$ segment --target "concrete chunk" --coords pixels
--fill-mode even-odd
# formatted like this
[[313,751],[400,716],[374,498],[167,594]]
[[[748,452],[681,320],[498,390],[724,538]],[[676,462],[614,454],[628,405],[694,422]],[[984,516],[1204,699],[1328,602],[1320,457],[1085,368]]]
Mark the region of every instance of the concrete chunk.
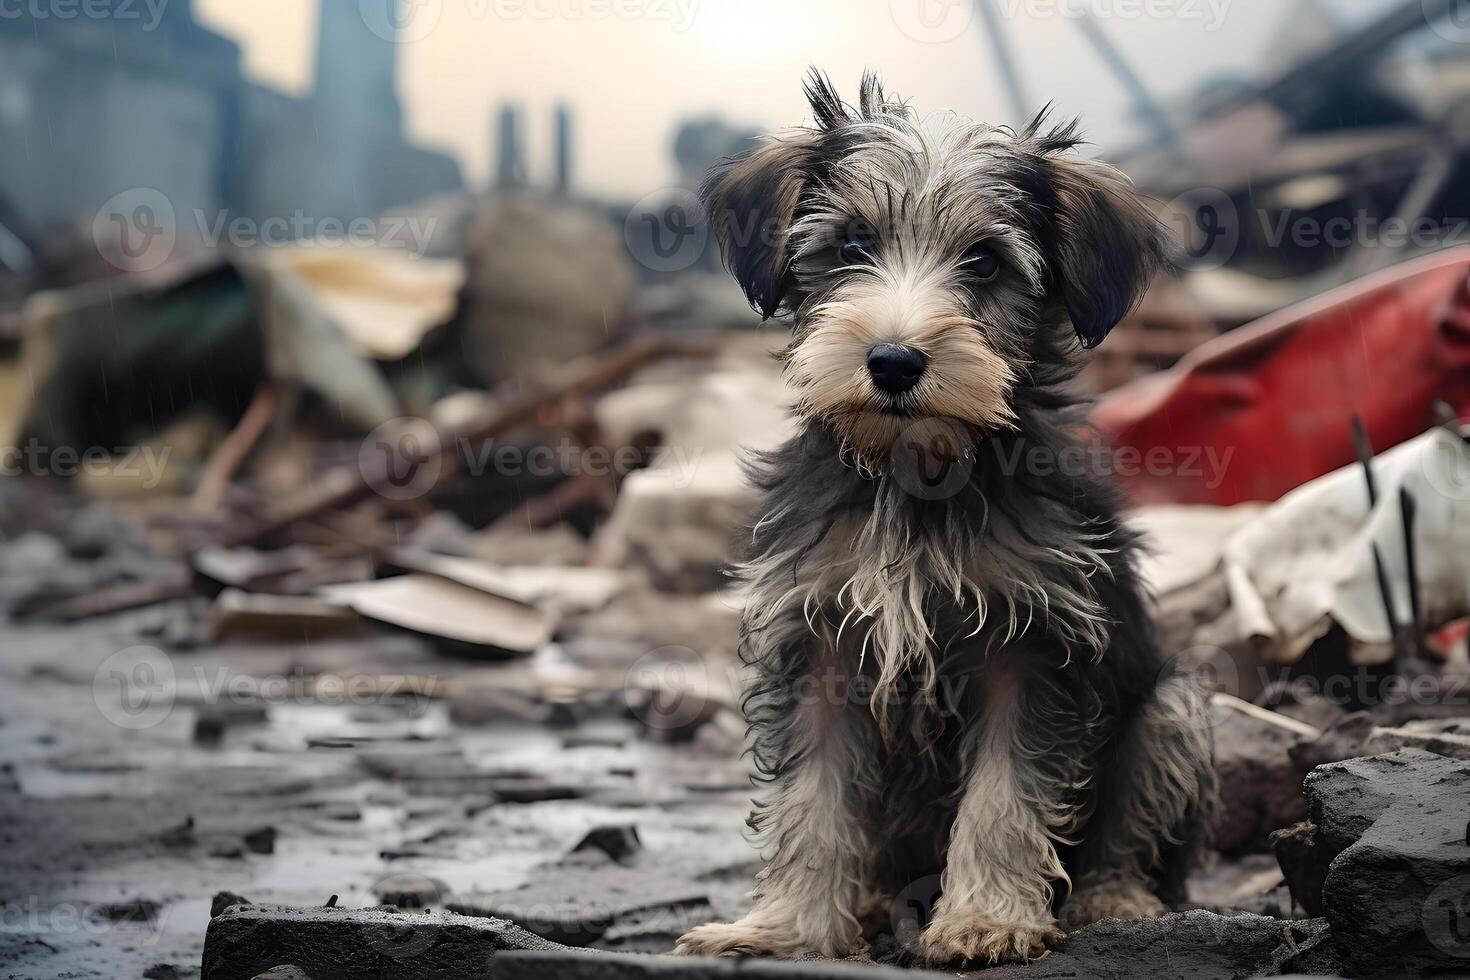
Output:
[[508,950],[549,950],[558,948],[506,921],[439,912],[419,913],[385,909],[298,908],[263,905],[231,907],[211,920],[206,937],[201,980],[250,980],[284,963],[292,964],[315,980],[471,980],[500,976],[498,956]]

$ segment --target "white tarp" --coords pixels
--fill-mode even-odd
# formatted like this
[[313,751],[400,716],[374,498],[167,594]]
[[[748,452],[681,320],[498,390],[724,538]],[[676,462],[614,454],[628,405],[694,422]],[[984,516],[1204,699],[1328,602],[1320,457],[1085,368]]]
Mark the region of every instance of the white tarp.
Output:
[[1375,566],[1372,544],[1380,552],[1400,622],[1408,624],[1410,613],[1408,563],[1400,501],[1400,489],[1409,491],[1418,506],[1414,532],[1420,588],[1427,622],[1434,627],[1470,612],[1470,451],[1465,441],[1446,429],[1439,428],[1379,455],[1373,462],[1378,498],[1370,513],[1364,469],[1358,463],[1338,470],[1291,492],[1228,540],[1223,555],[1231,602],[1243,631],[1271,661],[1294,662],[1336,622],[1349,634],[1351,659],[1358,663],[1381,663],[1392,657],[1392,636]]

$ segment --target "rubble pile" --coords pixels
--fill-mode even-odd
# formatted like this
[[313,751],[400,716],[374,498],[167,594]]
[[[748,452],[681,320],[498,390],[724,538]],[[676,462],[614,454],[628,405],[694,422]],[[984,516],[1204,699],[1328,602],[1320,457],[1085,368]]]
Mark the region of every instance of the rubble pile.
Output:
[[[666,959],[684,930],[743,913],[758,859],[741,834],[755,787],[743,751],[740,585],[729,573],[755,502],[741,460],[791,434],[774,333],[735,331],[714,338],[638,329],[633,287],[605,235],[584,235],[585,214],[536,215],[532,202],[510,201],[467,224],[470,259],[430,269],[289,254],[266,266],[209,265],[120,289],[117,308],[144,325],[140,351],[112,350],[72,388],[47,363],[80,363],[99,341],[99,294],[51,298],[30,310],[38,391],[20,430],[51,441],[138,439],[158,467],[0,482],[0,600],[8,651],[0,667],[0,828],[28,847],[0,849],[1,901],[24,912],[26,927],[0,930],[0,959],[24,975],[343,980],[394,977],[924,977],[900,938],[917,910],[895,899],[891,923],[854,962],[738,963]],[[1445,422],[1269,502],[1141,508],[1135,517],[1156,545],[1147,567],[1166,648],[1215,690],[1210,712],[1221,792],[1207,852],[1189,884],[1189,900],[1158,921],[1098,923],[1075,931],[1039,962],[975,972],[996,977],[1447,976],[1470,965],[1459,919],[1470,891],[1470,713],[1460,469],[1470,456],[1463,434]],[[89,408],[110,364],[125,375],[192,315],[208,321],[199,346],[174,352],[186,376],[234,356],[230,413],[183,400],[147,424],[121,395],[116,418]],[[490,244],[522,226],[545,248],[617,284],[614,323],[570,284],[548,309],[564,324],[514,362],[496,355],[495,338],[538,329],[537,299],[520,266]]]

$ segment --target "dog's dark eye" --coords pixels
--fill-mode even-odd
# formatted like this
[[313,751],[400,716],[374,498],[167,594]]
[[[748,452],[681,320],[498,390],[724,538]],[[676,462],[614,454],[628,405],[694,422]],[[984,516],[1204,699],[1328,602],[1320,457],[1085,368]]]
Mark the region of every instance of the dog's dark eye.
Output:
[[854,238],[845,241],[838,247],[838,258],[846,265],[857,265],[866,262],[870,257],[867,243],[863,240]]
[[984,246],[975,246],[969,251],[963,264],[977,280],[983,283],[993,282],[999,275],[1002,267],[1000,260],[991,249]]

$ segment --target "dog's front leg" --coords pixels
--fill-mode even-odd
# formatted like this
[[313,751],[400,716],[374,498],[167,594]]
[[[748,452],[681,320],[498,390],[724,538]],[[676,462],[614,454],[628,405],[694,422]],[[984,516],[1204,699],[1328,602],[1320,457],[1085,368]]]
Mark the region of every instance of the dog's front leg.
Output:
[[832,958],[847,956],[861,945],[860,905],[868,855],[867,834],[860,820],[857,793],[867,782],[861,770],[871,755],[863,712],[838,695],[815,672],[793,685],[768,677],[751,700],[751,715],[759,759],[763,747],[774,753],[774,792],[752,815],[751,823],[763,848],[764,867],[758,876],[753,909],[743,918],[731,924],[715,923],[694,929],[681,938],[676,951],[687,955],[765,955],[788,958],[810,953]]
[[994,670],[988,678],[985,715],[970,747],[966,784],[950,836],[941,883],[941,895],[931,921],[919,938],[920,953],[932,963],[1025,961],[1043,955],[1047,945],[1063,936],[1051,913],[1052,881],[1066,877],[1054,844],[1058,827],[1065,825],[1069,816],[1053,774],[1038,771],[1038,747],[1026,743],[1025,707],[1019,683],[1005,670]]

